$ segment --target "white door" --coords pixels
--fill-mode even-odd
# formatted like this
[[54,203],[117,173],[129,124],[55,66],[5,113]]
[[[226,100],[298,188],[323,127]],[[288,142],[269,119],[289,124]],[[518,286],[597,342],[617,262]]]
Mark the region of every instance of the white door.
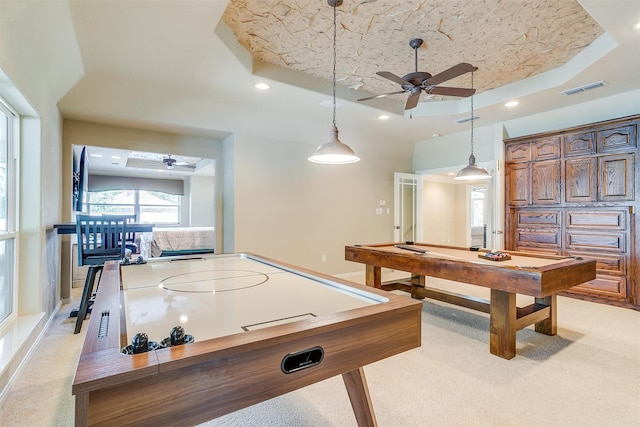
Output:
[[422,207],[423,177],[420,175],[401,173],[394,173],[394,240],[397,242],[418,242],[422,240]]

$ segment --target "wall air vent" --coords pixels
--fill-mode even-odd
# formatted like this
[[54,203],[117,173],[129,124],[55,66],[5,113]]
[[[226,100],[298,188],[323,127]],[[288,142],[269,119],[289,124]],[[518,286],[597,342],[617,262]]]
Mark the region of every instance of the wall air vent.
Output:
[[607,84],[604,80],[603,80],[591,83],[578,87],[571,89],[566,90],[561,92],[565,95],[572,95],[577,93],[582,92],[603,86]]
[[468,117],[456,120],[455,121],[460,124],[465,123],[470,121],[479,119],[479,116],[474,116],[472,117]]

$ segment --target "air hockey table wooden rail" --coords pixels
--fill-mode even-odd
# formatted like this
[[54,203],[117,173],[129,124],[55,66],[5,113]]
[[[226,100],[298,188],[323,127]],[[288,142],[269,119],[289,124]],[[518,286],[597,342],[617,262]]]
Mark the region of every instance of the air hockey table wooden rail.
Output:
[[[376,426],[376,420],[362,367],[421,345],[421,302],[363,286],[251,254],[214,255],[151,259],[144,265],[121,265],[116,262],[105,263],[72,387],[75,398],[75,426],[98,425],[138,426],[155,425],[194,425],[337,375],[342,375],[359,426]],[[134,354],[123,354],[134,334],[142,330],[157,343],[170,325],[181,323],[187,334],[193,334],[195,342]]]
[[[345,246],[345,260],[366,264],[366,285],[385,290],[400,290],[408,292],[416,299],[428,298],[484,312],[490,314],[490,353],[506,359],[512,359],[516,354],[516,331],[534,324],[536,332],[553,335],[557,334],[557,293],[596,278],[596,260],[523,252],[501,251],[510,255],[510,259],[502,261],[487,260],[477,256],[490,252],[488,250],[405,242]],[[479,298],[427,287],[427,276],[491,288],[490,301]],[[382,283],[382,267],[410,273],[411,279],[407,281],[394,281]],[[516,294],[533,296],[535,302],[525,307],[516,307]]]

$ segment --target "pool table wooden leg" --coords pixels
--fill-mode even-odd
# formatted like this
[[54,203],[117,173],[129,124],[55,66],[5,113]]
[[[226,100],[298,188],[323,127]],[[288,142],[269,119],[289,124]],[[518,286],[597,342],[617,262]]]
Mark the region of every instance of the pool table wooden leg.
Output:
[[490,313],[490,350],[491,354],[507,359],[515,358],[516,340],[516,320],[517,311],[516,304],[516,295],[513,293],[493,289],[491,290]]
[[365,282],[367,286],[371,286],[381,290],[381,267],[370,265],[366,265],[365,276]]
[[376,427],[377,423],[373,409],[365,377],[363,368],[361,367],[352,371],[342,374],[343,380],[350,399],[353,410],[359,427]]
[[548,335],[557,335],[557,299],[555,293],[554,295],[548,296],[544,298],[535,298],[536,304],[541,304],[549,307],[549,317],[539,322],[535,323],[535,331],[541,333]]

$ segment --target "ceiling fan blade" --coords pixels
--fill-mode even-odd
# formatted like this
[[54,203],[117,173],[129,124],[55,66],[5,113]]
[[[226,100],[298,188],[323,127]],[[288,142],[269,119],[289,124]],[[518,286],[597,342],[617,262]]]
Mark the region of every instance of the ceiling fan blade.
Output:
[[382,77],[386,78],[399,84],[403,86],[405,85],[414,86],[413,84],[390,72],[384,71],[380,71],[376,73],[376,74]]
[[385,97],[388,96],[397,94],[401,94],[405,92],[407,92],[403,90],[401,91],[394,92],[383,94],[377,95],[359,99],[356,101],[363,101],[368,100]]
[[425,89],[427,93],[431,94],[461,97],[468,97],[474,94],[477,91],[474,89],[466,88],[446,87],[442,87],[437,86]]
[[408,98],[405,106],[405,110],[409,110],[414,108],[417,106],[419,99],[420,94],[420,90],[416,90],[418,91],[412,91],[411,95]]
[[437,85],[443,82],[454,78],[466,73],[477,70],[477,68],[472,65],[468,63],[460,63],[440,73],[435,75],[425,81],[430,85]]

